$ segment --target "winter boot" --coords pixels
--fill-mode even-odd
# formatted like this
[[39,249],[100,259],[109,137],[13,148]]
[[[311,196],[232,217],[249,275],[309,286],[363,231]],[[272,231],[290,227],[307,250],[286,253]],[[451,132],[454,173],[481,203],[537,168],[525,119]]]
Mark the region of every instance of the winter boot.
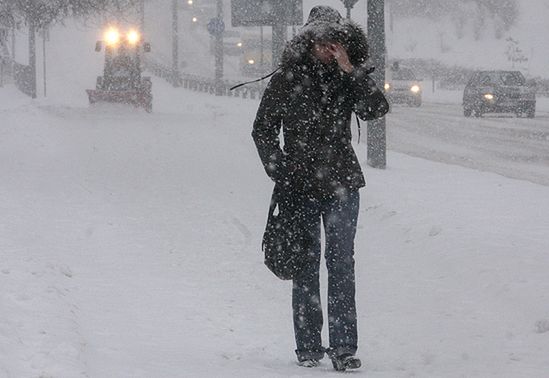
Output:
[[345,371],[348,369],[357,369],[361,367],[361,360],[355,356],[351,354],[341,354],[343,355],[335,356],[336,355],[330,356],[333,366],[336,371]]
[[311,368],[319,366],[320,362],[318,359],[304,359],[306,360],[298,361],[298,365],[304,367]]

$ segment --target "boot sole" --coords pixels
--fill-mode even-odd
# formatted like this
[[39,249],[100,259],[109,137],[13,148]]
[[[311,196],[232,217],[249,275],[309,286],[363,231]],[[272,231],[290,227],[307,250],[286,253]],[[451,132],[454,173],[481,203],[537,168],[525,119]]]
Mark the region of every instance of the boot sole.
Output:
[[349,362],[339,361],[333,358],[332,362],[333,366],[336,371],[340,371],[343,372],[347,370],[351,370],[360,368],[362,365],[360,360],[348,361]]

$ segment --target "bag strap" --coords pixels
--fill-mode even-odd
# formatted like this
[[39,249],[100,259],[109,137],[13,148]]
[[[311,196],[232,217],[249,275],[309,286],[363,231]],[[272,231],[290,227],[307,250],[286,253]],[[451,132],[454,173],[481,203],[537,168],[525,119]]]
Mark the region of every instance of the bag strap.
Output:
[[355,112],[356,122],[357,120],[358,134],[358,144],[360,143],[361,135],[361,126],[359,118],[357,114]]
[[278,68],[269,74],[258,79],[242,83],[236,85],[230,88],[231,91],[242,86],[253,83],[261,81],[266,79],[270,77],[275,74],[275,73],[281,69],[281,67],[278,67]]

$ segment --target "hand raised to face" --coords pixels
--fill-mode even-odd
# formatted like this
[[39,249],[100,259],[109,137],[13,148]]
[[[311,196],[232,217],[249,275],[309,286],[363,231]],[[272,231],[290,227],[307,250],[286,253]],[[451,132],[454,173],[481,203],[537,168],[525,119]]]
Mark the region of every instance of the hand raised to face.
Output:
[[350,73],[354,70],[354,68],[349,59],[348,54],[346,50],[342,45],[338,43],[328,42],[316,42],[313,47],[313,53],[315,57],[325,64],[328,64],[334,60],[337,62],[341,70],[345,72]]
[[350,61],[348,54],[346,50],[341,44],[337,43],[327,43],[326,47],[330,53],[337,62],[339,66],[344,72],[351,73],[354,69],[354,68]]

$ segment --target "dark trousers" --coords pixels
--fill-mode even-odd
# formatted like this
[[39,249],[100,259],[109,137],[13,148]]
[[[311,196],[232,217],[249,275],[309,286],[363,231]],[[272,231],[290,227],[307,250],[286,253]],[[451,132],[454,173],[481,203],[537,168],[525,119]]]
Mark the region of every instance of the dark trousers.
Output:
[[309,251],[309,262],[299,276],[293,282],[292,301],[294,326],[297,349],[296,353],[299,361],[312,358],[321,359],[324,355],[325,350],[322,345],[321,334],[323,319],[320,294],[319,273],[321,254],[321,218],[324,225],[326,244],[325,253],[328,275],[328,315],[330,352],[336,355],[348,353],[354,354],[357,349],[357,321],[355,299],[354,244],[359,208],[359,192],[356,190],[330,200],[306,200],[304,206],[304,212],[307,226],[305,234],[308,239]]

